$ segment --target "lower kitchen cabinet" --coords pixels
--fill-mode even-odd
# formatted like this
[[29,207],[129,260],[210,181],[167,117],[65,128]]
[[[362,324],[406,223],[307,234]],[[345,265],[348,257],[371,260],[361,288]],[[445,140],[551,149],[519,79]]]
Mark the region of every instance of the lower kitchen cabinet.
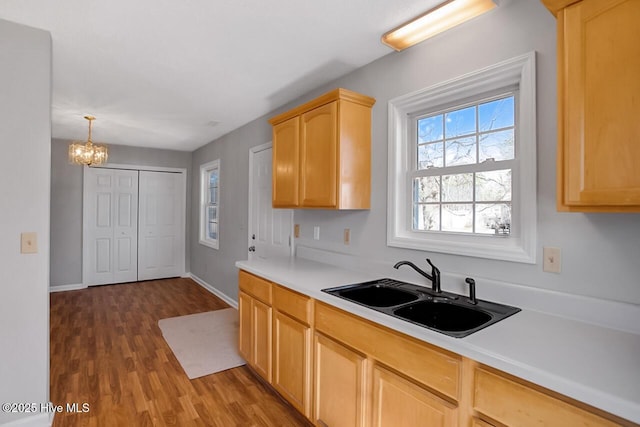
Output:
[[378,427],[394,427],[398,426],[415,427],[427,426],[435,427],[458,426],[457,407],[451,403],[439,398],[429,391],[399,375],[379,366],[374,366],[372,372],[372,397],[371,426]]
[[312,420],[317,426],[326,427],[352,427],[365,425],[365,379],[366,357],[359,353],[321,334],[315,334],[314,341],[315,364],[314,369],[314,415]]
[[239,302],[238,306],[239,312],[239,354],[249,363],[251,363],[253,354],[252,347],[253,340],[252,335],[253,324],[252,320],[252,297],[243,292],[239,292]]
[[313,302],[310,297],[297,293],[278,285],[273,286],[273,379],[272,386],[298,410],[308,418],[311,418],[312,358],[312,312]]
[[241,271],[239,278],[240,289],[239,296],[239,317],[240,321],[239,334],[239,352],[247,362],[255,371],[267,381],[271,382],[272,364],[272,310],[270,305],[271,301],[271,283],[265,280]]
[[272,356],[271,315],[271,307],[257,300],[252,300],[252,315],[253,329],[255,333],[253,336],[253,357],[252,361],[255,369],[260,375],[268,381],[271,381]]

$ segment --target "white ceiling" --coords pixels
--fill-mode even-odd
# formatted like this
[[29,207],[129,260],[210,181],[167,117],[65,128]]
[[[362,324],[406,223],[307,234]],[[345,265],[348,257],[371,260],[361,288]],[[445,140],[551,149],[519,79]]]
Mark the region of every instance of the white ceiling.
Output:
[[54,138],[86,140],[88,124],[82,117],[87,114],[96,115],[92,139],[96,142],[191,151],[294,99],[319,86],[393,51],[379,42],[381,34],[431,8],[443,0],[325,0],[318,2],[307,0],[58,0],[1,0],[0,18],[50,31],[53,45],[52,132]]

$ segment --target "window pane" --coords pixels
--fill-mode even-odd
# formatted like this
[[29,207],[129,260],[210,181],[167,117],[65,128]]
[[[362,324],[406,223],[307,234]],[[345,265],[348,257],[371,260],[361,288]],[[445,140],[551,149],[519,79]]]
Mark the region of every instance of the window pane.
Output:
[[207,218],[209,222],[217,222],[218,218],[217,213],[217,206],[208,206],[207,213]]
[[441,141],[437,143],[427,144],[418,146],[418,170],[422,170],[427,169],[430,167],[443,167],[443,146]]
[[476,174],[476,201],[512,201],[512,172],[510,168],[506,170],[500,170],[484,172],[480,172]]
[[453,139],[445,142],[446,150],[446,166],[462,165],[467,164],[476,164],[476,153],[475,136],[470,137]]
[[473,200],[473,174],[471,173],[464,174],[446,175],[442,177],[442,202],[464,202]]
[[440,202],[440,177],[435,177],[422,177],[414,179],[414,202]]
[[218,224],[213,222],[209,222],[208,224],[208,228],[207,235],[209,239],[214,239],[214,240],[218,238]]
[[430,142],[444,139],[443,138],[443,115],[439,115],[418,120],[418,143]]
[[209,189],[209,194],[210,200],[209,198],[209,203],[217,204],[218,200],[217,199],[218,188],[217,187],[213,187]]
[[438,231],[440,226],[439,209],[439,205],[414,205],[414,209],[413,224],[414,230],[419,230],[423,231],[432,230]]
[[500,235],[510,235],[511,217],[511,203],[500,203],[498,204],[476,204],[476,233]]
[[445,128],[446,132],[445,135],[447,139],[462,135],[465,135],[475,133],[476,129],[476,111],[475,107],[470,107],[450,112],[445,115]]
[[479,130],[482,132],[507,127],[511,127],[515,125],[514,112],[514,96],[509,97],[489,102],[479,105]]
[[442,207],[442,224],[441,231],[464,232],[469,233],[473,231],[473,204],[444,204]]
[[514,130],[512,129],[495,132],[480,135],[479,140],[479,162],[482,162],[488,159],[492,159],[497,161],[504,160],[509,160],[514,158]]
[[215,170],[210,172],[209,181],[209,186],[212,187],[217,187],[218,185],[218,175],[217,170]]

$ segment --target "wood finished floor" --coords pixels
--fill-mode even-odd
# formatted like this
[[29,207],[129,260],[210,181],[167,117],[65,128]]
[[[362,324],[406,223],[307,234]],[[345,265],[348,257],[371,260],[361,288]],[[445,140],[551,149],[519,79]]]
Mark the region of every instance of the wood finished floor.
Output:
[[75,291],[52,293],[50,301],[50,398],[54,405],[88,404],[89,411],[85,413],[57,413],[53,426],[310,426],[306,420],[244,366],[193,380],[189,380],[163,338],[157,323],[160,319],[225,308],[229,306],[189,279],[179,278],[126,284],[103,286]]

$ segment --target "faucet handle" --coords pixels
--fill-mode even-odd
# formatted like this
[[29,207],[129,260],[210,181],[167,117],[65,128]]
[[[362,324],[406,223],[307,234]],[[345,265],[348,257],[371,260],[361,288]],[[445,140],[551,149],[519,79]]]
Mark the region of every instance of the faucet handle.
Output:
[[465,281],[469,286],[469,302],[474,305],[477,304],[476,293],[475,280],[471,278],[467,277]]
[[426,259],[426,260],[428,264],[432,267],[432,272],[439,275],[440,274],[440,270],[433,264],[429,258]]
[[426,260],[428,264],[432,267],[432,272],[431,276],[432,284],[432,290],[438,293],[442,292],[441,291],[440,274],[440,270],[432,263],[430,259],[427,258]]

